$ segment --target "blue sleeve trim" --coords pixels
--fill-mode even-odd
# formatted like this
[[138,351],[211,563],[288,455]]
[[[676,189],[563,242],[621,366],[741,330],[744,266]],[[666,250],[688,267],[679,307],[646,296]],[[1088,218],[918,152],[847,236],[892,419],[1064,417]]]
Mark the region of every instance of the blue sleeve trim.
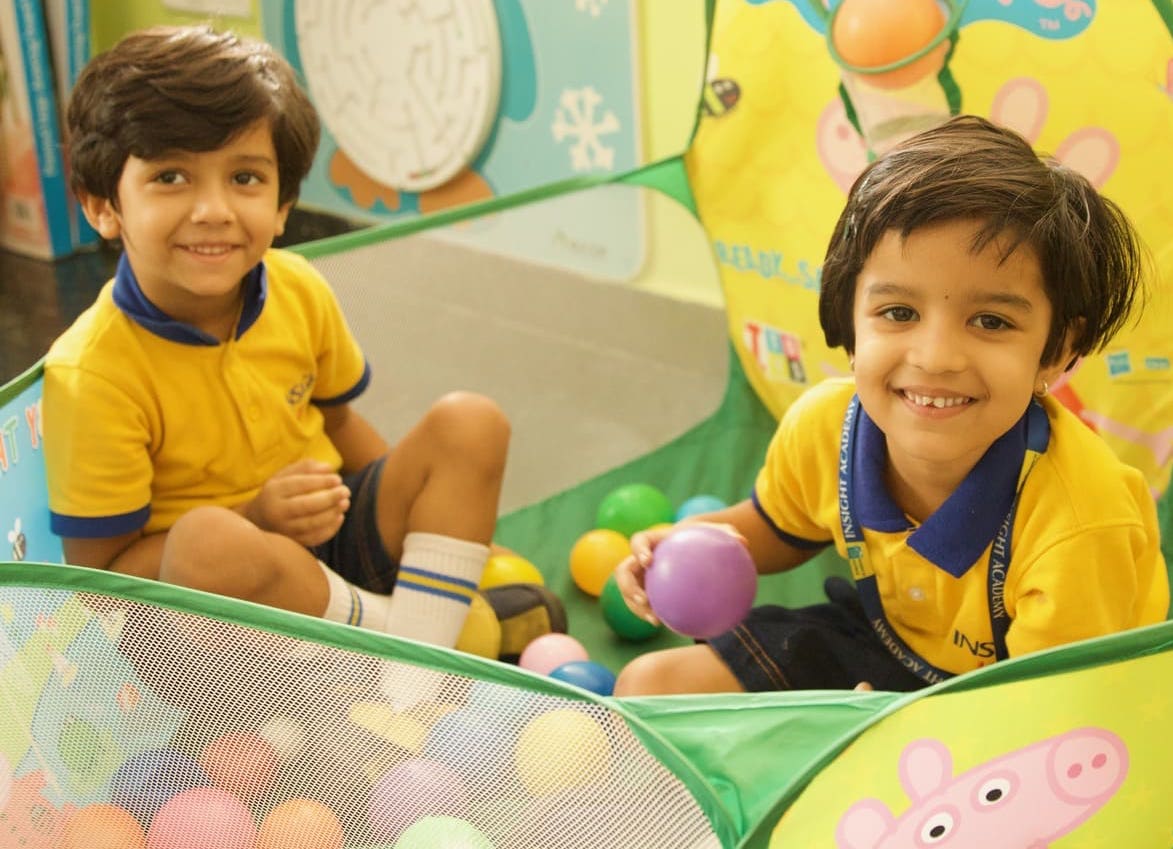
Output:
[[369,385],[371,378],[371,368],[369,363],[364,363],[364,371],[358,382],[348,391],[340,395],[323,399],[313,398],[312,403],[318,406],[335,406],[347,403],[357,397],[365,391]]
[[50,530],[58,536],[72,538],[103,538],[119,536],[141,529],[145,526],[150,516],[150,505],[132,512],[112,516],[94,517],[77,517],[50,512]]
[[751,498],[753,505],[759,514],[781,540],[797,548],[804,550],[816,550],[824,548],[832,543],[832,540],[824,541],[812,541],[790,534],[778,527],[760,504],[756,491],[752,491]]

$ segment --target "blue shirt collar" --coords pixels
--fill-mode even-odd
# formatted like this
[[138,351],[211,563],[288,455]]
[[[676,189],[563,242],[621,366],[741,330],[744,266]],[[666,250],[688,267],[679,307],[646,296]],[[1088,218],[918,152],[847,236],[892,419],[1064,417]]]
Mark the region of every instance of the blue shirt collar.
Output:
[[[173,319],[151,302],[142,290],[124,252],[119,259],[115,274],[113,293],[114,302],[122,312],[151,333],[176,343],[200,346],[215,346],[220,344],[220,340],[192,325]],[[259,318],[264,306],[267,295],[267,274],[264,263],[260,261],[243,279],[244,303],[234,338],[239,339]]]
[[[977,464],[942,506],[909,535],[908,544],[923,557],[955,577],[960,577],[976,562],[993,539],[1011,507],[1025,454],[1027,413],[1021,419],[989,447]],[[860,406],[854,462],[856,472],[853,496],[859,521],[862,526],[881,532],[900,532],[910,528],[910,522],[888,492],[885,482],[887,449],[884,435]]]

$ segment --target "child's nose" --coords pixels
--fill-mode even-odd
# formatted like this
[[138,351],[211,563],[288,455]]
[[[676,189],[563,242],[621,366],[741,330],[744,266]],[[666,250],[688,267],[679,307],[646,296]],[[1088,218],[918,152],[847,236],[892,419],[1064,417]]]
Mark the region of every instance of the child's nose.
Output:
[[912,338],[908,353],[908,362],[927,373],[943,373],[960,371],[965,368],[967,361],[963,333],[945,322],[922,322],[919,332]]
[[194,221],[209,223],[220,223],[231,219],[232,211],[227,191],[222,187],[209,185],[202,187],[197,193],[192,211],[192,217]]

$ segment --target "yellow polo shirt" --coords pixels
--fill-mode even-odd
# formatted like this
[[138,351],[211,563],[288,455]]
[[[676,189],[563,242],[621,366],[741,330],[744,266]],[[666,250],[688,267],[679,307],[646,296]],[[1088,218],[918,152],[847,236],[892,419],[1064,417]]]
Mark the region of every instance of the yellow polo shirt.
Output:
[[[1093,431],[1053,398],[1042,400],[1051,429],[1050,441],[1025,483],[1015,516],[1004,599],[1011,622],[1005,641],[1011,656],[1164,620],[1169,606],[1168,576],[1160,548],[1155,505],[1141,472],[1122,463]],[[855,470],[852,496],[888,624],[921,657],[942,670],[958,674],[995,661],[989,607],[988,574],[991,544],[1011,505],[1025,453],[1025,417],[992,446],[949,499],[919,527],[910,521],[890,498],[884,483],[885,437],[862,409],[854,450]],[[846,557],[839,502],[839,453],[842,422],[856,387],[850,379],[835,379],[813,386],[788,409],[771,443],[752,496],[759,511],[784,541],[807,549],[832,544]]]
[[346,402],[361,393],[370,379],[367,364],[326,281],[303,257],[274,248],[246,279],[242,313],[233,338],[225,343],[163,314],[144,296],[125,257],[96,300],[52,346],[45,360],[43,399],[44,446],[52,531],[67,537],[110,537],[142,528],[148,533],[168,529],[183,512],[205,503],[231,506],[250,500],[273,473],[302,458],[317,458],[338,468],[341,458],[325,434],[320,406]]

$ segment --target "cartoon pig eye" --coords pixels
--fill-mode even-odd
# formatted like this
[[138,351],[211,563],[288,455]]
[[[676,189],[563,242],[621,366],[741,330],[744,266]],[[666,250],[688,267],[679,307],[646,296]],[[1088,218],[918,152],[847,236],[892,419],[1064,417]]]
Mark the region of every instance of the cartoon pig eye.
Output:
[[919,838],[922,845],[931,845],[941,842],[950,835],[956,823],[953,814],[948,811],[939,811],[924,822],[920,830]]
[[1006,800],[1009,796],[1013,786],[1007,777],[996,777],[985,781],[979,788],[977,794],[977,801],[979,806],[988,807],[996,805]]

